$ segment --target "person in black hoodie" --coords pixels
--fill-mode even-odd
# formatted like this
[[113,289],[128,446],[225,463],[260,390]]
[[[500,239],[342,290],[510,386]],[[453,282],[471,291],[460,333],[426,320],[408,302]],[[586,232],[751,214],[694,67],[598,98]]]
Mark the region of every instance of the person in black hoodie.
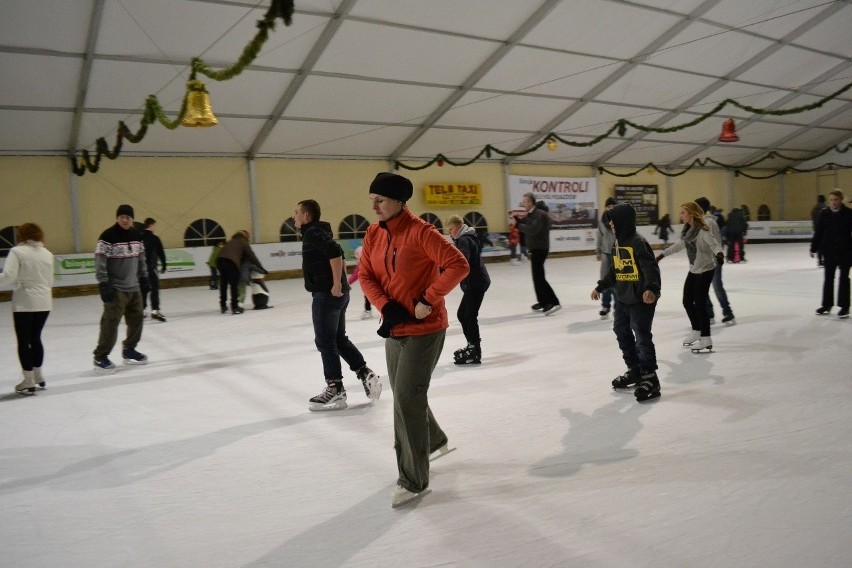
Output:
[[852,210],[843,204],[843,193],[837,188],[828,193],[828,207],[820,211],[810,248],[810,254],[812,258],[818,253],[822,253],[824,265],[824,280],[821,307],[816,310],[816,315],[829,315],[834,304],[834,287],[835,271],[840,270],[836,304],[840,307],[837,317],[841,319],[849,318],[850,298],[850,266],[852,266]]
[[454,352],[455,365],[481,364],[481,340],[478,319],[479,310],[491,282],[489,274],[481,260],[482,242],[474,229],[466,225],[460,217],[453,215],[447,221],[447,228],[456,245],[467,261],[470,267],[470,272],[460,283],[460,287],[463,292],[463,296],[458,309],[457,315],[467,342],[467,346]]
[[143,314],[147,307],[147,297],[150,292],[151,308],[151,317],[165,323],[166,319],[160,310],[159,283],[159,277],[157,271],[158,259],[161,264],[160,273],[165,273],[167,269],[167,260],[162,242],[156,234],[156,220],[150,217],[145,219],[142,240],[145,247],[145,255],[148,274],[147,287],[142,288]]
[[612,252],[612,261],[605,275],[598,282],[591,294],[592,301],[599,300],[603,291],[610,288],[614,288],[615,308],[613,328],[624,360],[628,368],[627,372],[612,381],[613,388],[618,389],[636,385],[635,397],[640,402],[660,397],[660,384],[656,373],[657,365],[656,355],[651,328],[661,288],[661,274],[650,245],[636,230],[636,212],[631,204],[625,203],[614,206],[608,213],[610,225],[617,237]]
[[320,205],[314,200],[299,201],[294,211],[294,221],[302,236],[302,266],[305,288],[312,293],[312,315],[316,346],[321,355],[326,386],[322,393],[310,399],[309,410],[316,411],[345,409],[347,405],[340,359],[344,360],[362,383],[368,398],[372,400],[379,399],[382,386],[378,376],[368,367],[361,353],[346,335],[345,320],[350,288],[346,277],[344,253],[340,246],[333,238],[331,227],[327,222],[322,222]]

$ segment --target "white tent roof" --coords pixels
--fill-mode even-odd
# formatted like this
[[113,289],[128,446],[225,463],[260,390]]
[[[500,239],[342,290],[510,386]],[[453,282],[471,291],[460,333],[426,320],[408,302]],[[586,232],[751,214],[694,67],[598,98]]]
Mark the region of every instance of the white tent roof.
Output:
[[[242,74],[221,83],[204,77],[219,124],[216,128],[168,130],[154,123],[139,144],[124,144],[121,155],[193,155],[307,157],[398,160],[414,164],[442,153],[451,160],[470,160],[488,143],[508,152],[524,151],[551,132],[576,142],[589,142],[624,117],[644,126],[669,127],[692,121],[727,97],[756,108],[787,109],[812,104],[852,82],[852,3],[847,0],[516,0],[508,3],[489,0],[298,0],[291,27],[279,21],[257,58]],[[4,0],[0,28],[0,155],[63,155],[93,146],[100,136],[112,146],[119,120],[136,130],[149,93],[174,117],[180,109],[193,56],[218,69],[234,65],[270,3],[218,0]],[[783,116],[765,116],[729,106],[717,116],[675,133],[644,133],[629,127],[623,137],[615,133],[591,147],[540,149],[515,160],[600,165],[687,165],[699,157],[742,165],[773,151],[802,159],[849,141],[852,136],[852,89],[811,111]],[[735,118],[741,142],[723,145],[717,141],[724,118]],[[773,167],[795,162],[773,159]]]

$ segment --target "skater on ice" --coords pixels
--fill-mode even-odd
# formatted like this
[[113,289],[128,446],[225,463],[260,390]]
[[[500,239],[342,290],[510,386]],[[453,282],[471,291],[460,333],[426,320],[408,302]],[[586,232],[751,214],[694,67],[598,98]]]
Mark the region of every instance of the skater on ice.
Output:
[[347,408],[347,395],[343,383],[341,357],[361,382],[367,396],[371,401],[379,399],[382,387],[379,378],[367,365],[362,354],[346,334],[346,311],[350,299],[343,250],[333,238],[331,226],[326,222],[321,221],[321,208],[317,201],[310,199],[299,202],[294,211],[294,221],[302,236],[302,267],[305,289],[312,294],[312,316],[316,347],[321,355],[325,384],[324,390],[309,400],[309,409],[313,411],[338,410]]
[[709,291],[715,272],[716,266],[724,263],[724,256],[721,245],[713,236],[700,206],[694,202],[687,202],[681,205],[680,220],[684,224],[680,240],[655,257],[658,262],[667,257],[686,248],[689,261],[689,268],[683,289],[683,304],[689,318],[692,330],[682,341],[682,345],[691,347],[694,353],[713,351],[710,329],[710,319],[706,306],[708,301]]
[[421,497],[429,491],[429,456],[447,452],[448,438],[439,425],[428,404],[428,390],[433,371],[440,357],[449,323],[444,299],[468,274],[469,268],[464,256],[432,225],[412,214],[405,204],[414,192],[411,181],[400,175],[384,172],[378,174],[370,186],[369,194],[378,222],[369,227],[363,241],[360,281],[364,293],[383,315],[378,334],[384,338],[388,374],[394,400],[394,444],[398,469],[397,487],[392,496],[391,506],[398,507]]
[[[598,224],[595,255],[600,264],[600,277],[602,280],[612,264],[612,252],[615,241],[615,235],[610,226],[608,213],[616,204],[616,200],[612,197],[608,197],[605,202],[605,206],[604,211]],[[598,314],[602,320],[607,319],[611,310],[613,293],[612,289],[603,289],[601,296],[601,308]]]
[[656,371],[658,367],[652,333],[652,326],[657,303],[661,289],[660,271],[649,243],[636,230],[636,211],[630,203],[613,206],[605,215],[615,237],[613,247],[607,256],[610,260],[605,272],[591,294],[591,300],[598,300],[606,290],[613,290],[615,298],[613,329],[627,369],[625,373],[612,381],[613,389],[636,387],[634,393],[637,401],[642,402],[660,397],[660,384]]

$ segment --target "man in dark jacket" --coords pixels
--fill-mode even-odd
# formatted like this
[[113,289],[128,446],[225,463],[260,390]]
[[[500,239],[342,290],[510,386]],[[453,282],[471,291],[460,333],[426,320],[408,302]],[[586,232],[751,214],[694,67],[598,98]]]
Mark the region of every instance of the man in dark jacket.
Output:
[[[826,199],[824,195],[821,194],[817,196],[817,202],[812,209],[811,213],[813,229],[815,231],[820,214],[827,208]],[[818,250],[816,254],[817,256],[818,266],[824,266],[823,256]]]
[[456,365],[481,364],[481,341],[478,314],[486,292],[490,286],[490,277],[481,259],[482,241],[473,228],[466,225],[460,217],[453,215],[447,221],[447,229],[454,242],[469,264],[470,272],[460,283],[460,287],[463,292],[463,296],[458,309],[457,315],[467,342],[467,347],[455,351],[454,357]]
[[159,279],[157,271],[158,259],[161,265],[160,273],[166,273],[167,263],[164,248],[160,239],[155,233],[156,229],[156,220],[150,217],[145,219],[142,240],[145,247],[145,255],[148,274],[147,286],[142,287],[143,311],[147,309],[147,297],[150,292],[151,306],[151,317],[162,322],[167,320],[160,310],[159,285]]
[[369,400],[377,400],[380,396],[382,387],[378,376],[368,367],[361,353],[346,335],[345,316],[349,300],[349,286],[346,276],[344,255],[341,246],[334,240],[330,224],[320,221],[321,213],[320,205],[314,200],[305,200],[298,203],[294,211],[294,221],[302,236],[302,267],[305,287],[312,295],[312,315],[316,346],[321,355],[326,386],[322,393],[310,399],[309,410],[316,411],[345,409],[347,405],[340,359],[344,360],[362,383]]
[[220,250],[216,260],[217,269],[220,275],[220,309],[223,314],[227,312],[228,293],[229,289],[231,296],[230,302],[231,312],[236,315],[244,313],[244,308],[239,305],[239,286],[243,264],[247,261],[265,272],[265,270],[253,251],[249,242],[250,234],[247,230],[240,230],[233,235]]
[[812,259],[818,252],[823,255],[825,272],[821,307],[816,310],[816,315],[829,315],[834,303],[834,286],[835,270],[840,270],[837,301],[839,307],[838,318],[844,319],[849,317],[850,297],[850,281],[849,274],[852,263],[852,210],[843,204],[843,193],[838,189],[834,189],[828,195],[828,206],[819,215],[810,248],[810,255]]
[[532,277],[537,301],[531,308],[535,311],[543,311],[546,317],[561,309],[560,301],[546,279],[544,265],[548,255],[550,242],[549,236],[551,224],[546,205],[542,202],[537,203],[533,193],[527,193],[523,196],[522,205],[527,212],[525,217],[511,216],[509,220],[510,225],[515,224],[526,239],[526,245],[530,256]]
[[656,354],[651,332],[654,315],[661,288],[661,274],[650,245],[636,230],[636,211],[630,203],[615,205],[609,212],[609,220],[616,237],[615,245],[612,252],[612,260],[605,276],[601,278],[591,294],[591,299],[597,301],[605,289],[613,288],[616,302],[613,327],[624,361],[628,368],[625,374],[612,381],[613,388],[627,388],[636,384],[635,396],[638,402],[660,397],[660,384],[656,373],[657,365]]

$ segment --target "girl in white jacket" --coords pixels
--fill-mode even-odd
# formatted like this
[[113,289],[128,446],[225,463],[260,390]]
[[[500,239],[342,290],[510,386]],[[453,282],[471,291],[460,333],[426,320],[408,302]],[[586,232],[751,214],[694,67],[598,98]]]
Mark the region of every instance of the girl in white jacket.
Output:
[[663,251],[657,258],[658,263],[663,258],[684,249],[687,250],[690,266],[683,288],[683,304],[691,323],[692,329],[691,333],[683,339],[683,346],[692,346],[692,352],[708,352],[712,350],[709,316],[706,305],[716,266],[724,263],[724,257],[720,243],[716,241],[704,219],[703,210],[694,202],[687,202],[681,205],[680,219],[684,226],[680,240]]
[[15,387],[16,392],[23,395],[33,395],[37,389],[44,389],[46,385],[41,373],[41,369],[44,359],[44,350],[41,338],[41,333],[52,308],[52,287],[54,279],[54,257],[43,245],[43,230],[35,223],[26,223],[17,227],[17,245],[11,249],[0,274],[0,286],[11,285],[13,289],[12,302],[14,325],[17,338],[19,360],[22,365],[24,380]]

